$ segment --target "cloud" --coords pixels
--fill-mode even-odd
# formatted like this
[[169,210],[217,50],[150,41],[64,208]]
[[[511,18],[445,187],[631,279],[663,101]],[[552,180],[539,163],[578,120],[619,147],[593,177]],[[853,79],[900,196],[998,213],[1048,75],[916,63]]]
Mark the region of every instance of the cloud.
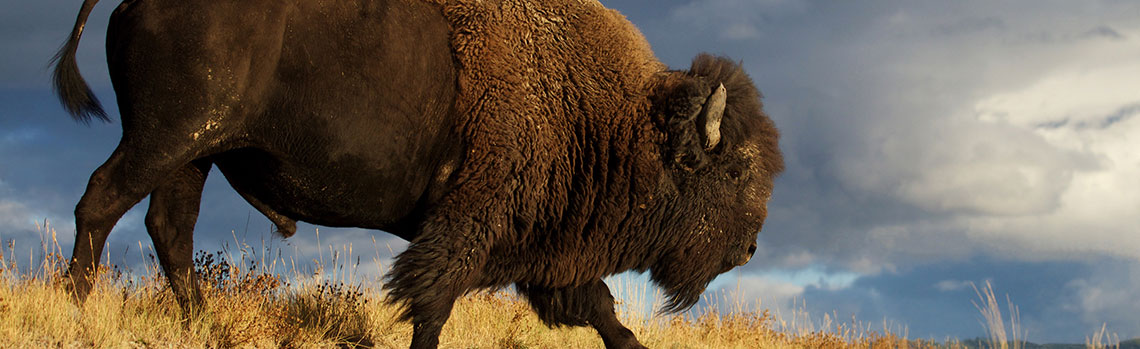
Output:
[[766,275],[749,275],[739,274],[734,277],[722,277],[723,281],[719,281],[709,287],[708,295],[703,302],[704,306],[714,307],[723,313],[760,311],[765,309],[770,311],[774,314],[794,314],[797,301],[802,299],[804,291],[807,286],[792,281]]
[[[1104,118],[1140,100],[1140,95],[1119,77],[1137,74],[1140,51],[1121,43],[1090,42],[1040,43],[1009,47],[998,45],[1041,29],[1039,23],[1011,16],[1012,25],[970,25],[966,27],[1002,28],[999,34],[960,30],[935,32],[953,37],[927,43],[928,37],[913,37],[889,28],[875,28],[867,36],[898,36],[899,41],[882,49],[902,49],[925,52],[916,54],[901,51],[899,56],[875,56],[886,61],[878,65],[882,78],[869,81],[868,88],[881,88],[884,97],[877,100],[895,105],[864,104],[866,111],[880,116],[862,120],[854,131],[863,133],[840,162],[839,179],[860,190],[887,194],[935,214],[973,216],[1014,216],[1049,213],[1059,209],[1076,178],[1091,171],[1118,171],[1122,168],[1100,169],[1102,155],[1080,146],[1070,146],[1072,140],[1036,129],[1038,124],[1101,118],[1111,123],[1124,122],[1128,117]],[[1017,57],[1032,56],[1035,62],[1023,67]],[[1008,23],[1004,20],[964,21],[968,23]],[[905,26],[924,26],[922,22],[899,21]],[[961,40],[968,40],[973,46],[956,45]],[[1069,51],[1081,51],[1085,55],[1073,56]]]
[[847,288],[858,279],[859,275],[852,272],[827,270],[819,265],[814,265],[803,268],[766,270],[758,273],[747,273],[739,272],[722,275],[711,283],[708,289],[714,297],[704,303],[713,305],[723,312],[732,311],[755,311],[761,309],[766,309],[783,314],[795,314],[797,300],[803,300],[804,291],[809,288],[829,290],[838,290]]
[[1135,290],[1140,289],[1140,267],[1135,264],[1115,262],[1099,266],[1088,275],[1070,281],[1064,286],[1074,294],[1073,299],[1065,306],[1077,313],[1083,327],[1087,332],[1091,328],[1095,329],[1098,323],[1103,323],[1114,331],[1125,331],[1121,338],[1140,336],[1140,321],[1135,314],[1140,311],[1140,298],[1136,297]]
[[1003,19],[991,16],[985,16],[983,17],[969,17],[957,19],[936,25],[930,32],[936,36],[956,36],[974,33],[991,32],[1000,32],[1008,29]]
[[22,202],[6,198],[0,198],[0,233],[26,232],[31,230],[34,226],[34,220],[30,217],[34,217],[33,210],[28,207]]
[[975,284],[971,282],[959,280],[943,280],[934,284],[934,288],[942,292],[949,292],[960,291],[968,288]]
[[1140,149],[1140,140],[1130,136],[1140,133],[1140,121],[1135,117],[1140,111],[1140,91],[1131,87],[1123,76],[1140,76],[1140,50],[1136,46],[1102,43],[1083,48],[1092,58],[1059,65],[1051,72],[1021,88],[996,93],[975,103],[974,109],[979,121],[991,124],[1004,125],[1037,134],[1056,153],[1082,154],[1085,160],[1066,167],[1078,170],[1070,173],[1066,186],[1052,189],[1055,208],[1020,217],[983,216],[964,219],[974,236],[992,236],[1024,246],[1027,253],[1106,253],[1140,260],[1140,241],[1136,227],[1124,218],[1133,215],[1140,206],[1140,183],[1135,180],[1140,174],[1140,156],[1133,149]]
[[1125,36],[1121,34],[1111,27],[1103,25],[1094,28],[1080,35],[1085,38],[1104,38],[1112,40],[1121,40],[1125,39]]
[[855,175],[851,184],[873,191],[885,193],[930,212],[940,214],[988,215],[998,216],[1021,215],[1053,211],[1057,208],[1062,194],[1069,186],[1075,173],[1096,163],[1086,154],[1058,148],[1030,130],[953,119],[949,120],[931,120],[930,124],[909,129],[907,133],[885,137],[877,148],[867,149],[870,159],[844,160],[844,168],[849,175]]
[[1058,68],[1024,87],[995,93],[976,102],[973,107],[978,119],[985,122],[1007,124],[1032,130],[1049,123],[1055,126],[1046,128],[1052,130],[1069,127],[1084,130],[1091,128],[1104,129],[1137,113],[1137,107],[1140,103],[1140,93],[1122,76],[1140,76],[1140,64],[1133,59],[1140,56],[1140,48],[1133,48],[1130,44],[1117,47],[1085,48],[1097,62],[1069,62],[1068,66]]
[[13,187],[8,180],[2,177],[4,173],[0,172],[0,240],[0,244],[6,244],[11,241],[19,241],[18,247],[26,248],[39,245],[45,223],[55,229],[66,231],[65,229],[59,229],[59,222],[49,219],[50,210],[44,207],[38,207],[22,196],[22,192]]
[[1076,342],[1097,330],[1104,324],[1123,338],[1140,337],[1140,327],[1134,314],[1140,310],[1140,305],[1129,293],[1140,286],[1139,268],[1132,261],[1108,258],[1100,258],[1086,262],[1023,262],[985,258],[977,258],[960,262],[921,266],[905,272],[861,277],[847,287],[831,289],[807,286],[802,296],[810,314],[834,313],[835,318],[855,317],[872,325],[884,322],[906,324],[910,337],[944,340],[949,333],[961,340],[985,335],[984,330],[978,321],[980,316],[973,304],[977,299],[973,286],[989,281],[993,285],[1004,315],[1008,318],[1007,299],[1020,309],[1021,327],[1028,332],[1028,340],[1036,342]]
[[786,0],[704,0],[694,2],[674,8],[671,15],[674,20],[709,29],[715,32],[719,38],[731,40],[745,40],[759,38],[765,34],[760,28],[762,24],[768,22],[770,17],[786,15],[805,11],[806,2]]

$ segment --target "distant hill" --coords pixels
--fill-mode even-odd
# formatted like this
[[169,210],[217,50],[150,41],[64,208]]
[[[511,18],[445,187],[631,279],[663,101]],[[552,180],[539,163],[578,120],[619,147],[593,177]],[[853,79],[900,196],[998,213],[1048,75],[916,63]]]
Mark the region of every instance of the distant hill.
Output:
[[[1083,344],[1039,344],[1027,342],[1022,347],[1026,349],[1083,349],[1088,348]],[[961,343],[964,347],[973,349],[992,348],[987,339],[975,338],[976,339],[964,340]],[[1119,342],[1119,347],[1110,346],[1107,348],[1132,349],[1140,349],[1140,338],[1137,338]]]

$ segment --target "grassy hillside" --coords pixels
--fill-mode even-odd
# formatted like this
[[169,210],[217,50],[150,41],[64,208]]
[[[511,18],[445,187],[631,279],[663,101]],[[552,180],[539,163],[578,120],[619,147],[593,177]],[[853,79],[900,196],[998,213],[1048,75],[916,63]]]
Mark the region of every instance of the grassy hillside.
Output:
[[[410,341],[411,326],[395,320],[398,309],[383,302],[383,293],[351,281],[352,267],[336,261],[326,264],[316,260],[310,272],[300,272],[295,261],[266,261],[264,256],[244,249],[235,253],[199,253],[195,260],[204,288],[206,305],[195,316],[184,320],[153,258],[141,271],[128,272],[112,265],[102,265],[92,296],[81,307],[73,304],[63,286],[64,258],[58,246],[45,236],[42,259],[21,259],[34,265],[18,265],[14,246],[0,251],[0,348],[37,347],[138,347],[153,348],[202,347],[353,347],[406,348]],[[913,340],[891,333],[871,330],[869,325],[829,322],[822,324],[778,318],[767,312],[734,311],[722,313],[714,306],[685,315],[648,317],[644,313],[625,309],[646,309],[648,304],[619,304],[623,321],[650,348],[918,348],[1011,347],[1038,348],[1033,346],[988,345],[1005,339],[942,343],[938,344]],[[459,301],[441,336],[441,348],[601,348],[603,344],[591,328],[546,328],[524,302],[508,291],[472,293]],[[618,283],[614,293],[623,293],[623,287],[636,287]]]

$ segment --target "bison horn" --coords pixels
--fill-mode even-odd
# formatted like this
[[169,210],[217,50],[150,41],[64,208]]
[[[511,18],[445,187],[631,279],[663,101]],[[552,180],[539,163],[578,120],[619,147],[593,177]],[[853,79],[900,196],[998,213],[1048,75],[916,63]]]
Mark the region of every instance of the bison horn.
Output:
[[723,84],[720,84],[713,94],[707,100],[698,119],[698,123],[704,126],[705,138],[706,139],[705,150],[712,150],[719,143],[721,136],[720,127],[723,114],[726,104],[726,89]]

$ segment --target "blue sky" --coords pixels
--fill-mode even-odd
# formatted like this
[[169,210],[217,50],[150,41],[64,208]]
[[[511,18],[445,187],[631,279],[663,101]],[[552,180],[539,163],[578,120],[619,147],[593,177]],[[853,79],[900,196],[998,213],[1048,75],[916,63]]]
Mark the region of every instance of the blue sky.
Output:
[[[751,263],[715,281],[712,289],[734,290],[768,308],[790,311],[793,301],[803,302],[810,313],[906,325],[912,338],[970,338],[984,334],[971,300],[976,297],[968,284],[988,281],[1019,306],[1029,340],[1040,342],[1081,342],[1103,324],[1123,338],[1140,336],[1140,245],[1140,229],[1135,225],[1140,199],[1140,107],[1140,3],[1128,1],[903,1],[826,2],[771,0],[702,0],[694,1],[602,1],[626,14],[646,35],[661,60],[682,69],[696,53],[704,51],[740,59],[765,95],[766,109],[780,128],[788,170],[778,181],[758,253]],[[107,157],[119,138],[119,124],[84,126],[71,121],[50,95],[46,63],[71,28],[79,1],[4,1],[0,16],[0,175],[0,238],[25,250],[40,245],[34,222],[50,219],[68,250],[74,229],[71,212],[92,170]],[[235,239],[256,245],[265,239],[300,261],[315,258],[319,249],[351,243],[366,260],[373,254],[373,236],[383,259],[406,244],[388,234],[356,229],[321,228],[319,246],[313,226],[303,225],[289,241],[273,240],[270,223],[239,199],[215,171],[207,185],[196,241],[200,249],[214,250]],[[113,104],[102,47],[107,18],[114,4],[101,3],[93,13],[79,55],[80,67],[105,104]],[[146,238],[141,204],[120,221],[110,240],[112,258],[129,261]]]

